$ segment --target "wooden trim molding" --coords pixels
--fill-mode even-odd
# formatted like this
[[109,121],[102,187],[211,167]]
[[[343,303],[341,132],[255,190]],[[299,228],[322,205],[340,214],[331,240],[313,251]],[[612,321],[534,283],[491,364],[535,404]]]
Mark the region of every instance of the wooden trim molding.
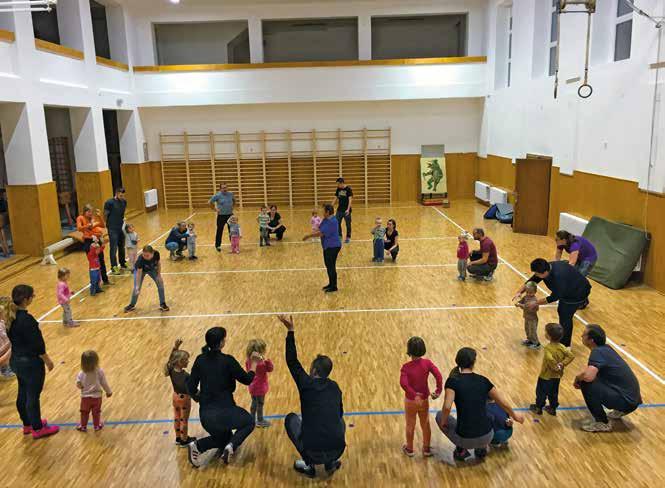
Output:
[[72,48],[53,43],[39,39],[35,39],[35,45],[36,49],[54,54],[79,60],[83,60],[84,56],[83,52]]
[[125,72],[129,71],[129,67],[127,64],[109,59],[101,56],[96,56],[96,64],[101,65],[111,68],[120,70]]
[[485,56],[475,56],[473,57],[418,58],[410,59],[366,60],[332,61],[304,62],[285,62],[234,64],[204,64],[182,65],[140,66],[134,66],[134,72],[145,73],[161,73],[207,71],[216,71],[258,69],[291,68],[324,67],[383,66],[437,65],[446,64],[465,64],[486,63],[487,59]]
[[665,62],[656,62],[658,63],[653,63],[649,65],[651,69],[656,69],[665,68]]
[[6,30],[0,29],[0,42],[4,42],[11,43],[15,42],[15,36],[14,32]]

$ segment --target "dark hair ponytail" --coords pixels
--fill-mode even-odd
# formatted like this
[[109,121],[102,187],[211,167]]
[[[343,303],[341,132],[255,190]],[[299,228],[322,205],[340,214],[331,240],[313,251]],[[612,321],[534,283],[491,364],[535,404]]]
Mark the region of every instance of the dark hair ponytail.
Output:
[[202,353],[207,354],[214,352],[219,350],[221,345],[224,340],[226,336],[226,330],[222,327],[213,327],[206,332],[205,337],[206,345],[202,349]]

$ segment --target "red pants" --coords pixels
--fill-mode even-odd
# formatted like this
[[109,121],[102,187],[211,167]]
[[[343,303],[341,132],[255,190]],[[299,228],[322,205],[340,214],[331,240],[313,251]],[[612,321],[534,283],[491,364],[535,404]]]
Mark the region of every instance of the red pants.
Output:
[[188,420],[190,416],[191,406],[191,396],[177,393],[173,392],[174,426],[176,436],[184,440],[188,440]]
[[423,449],[430,449],[431,435],[431,431],[429,421],[429,403],[427,399],[418,401],[405,399],[406,434],[406,446],[409,450],[413,450],[413,442],[417,417],[419,418],[421,427],[423,434]]
[[101,412],[102,398],[82,397],[81,400],[80,412],[81,414],[80,425],[83,427],[87,427],[90,412],[92,412],[93,419],[93,423],[94,427],[100,427],[101,423]]

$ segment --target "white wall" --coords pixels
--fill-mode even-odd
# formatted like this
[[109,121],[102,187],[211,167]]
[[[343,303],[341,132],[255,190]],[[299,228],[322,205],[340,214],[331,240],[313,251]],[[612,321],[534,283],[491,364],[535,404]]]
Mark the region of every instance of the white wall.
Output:
[[447,152],[476,152],[478,148],[483,99],[449,99],[436,100],[373,102],[264,104],[260,105],[155,108],[144,108],[139,110],[151,160],[160,160],[159,133],[207,133],[211,131],[218,133],[270,131],[283,131],[334,130],[339,128],[345,130],[392,128],[392,154],[419,154],[423,144],[445,144]]
[[[656,70],[649,69],[649,64],[657,62],[657,31],[649,21],[637,15],[633,15],[633,34],[631,59],[614,63],[613,24],[612,10],[606,5],[615,0],[604,0],[594,18],[589,82],[595,88],[591,98],[584,100],[577,96],[578,81],[569,84],[565,81],[584,75],[584,51],[586,31],[586,15],[563,15],[561,26],[560,80],[558,100],[553,99],[554,78],[547,75],[549,9],[538,3],[551,4],[551,0],[513,0],[513,56],[511,88],[505,88],[504,68],[495,63],[505,63],[505,50],[497,26],[504,26],[501,2],[493,1],[488,16],[488,38],[492,40],[488,48],[488,85],[490,93],[485,105],[479,151],[481,155],[492,154],[512,158],[524,157],[526,153],[550,154],[563,173],[570,174],[576,170],[637,181],[646,189],[649,160],[651,127]],[[662,191],[665,187],[665,109],[662,103],[657,106],[656,135],[661,134],[661,147],[656,150],[651,190]],[[665,15],[665,3],[660,0],[637,0],[636,5],[657,16]],[[664,92],[665,72],[658,83],[661,99]],[[663,47],[660,61],[665,57],[665,33],[661,32]]]

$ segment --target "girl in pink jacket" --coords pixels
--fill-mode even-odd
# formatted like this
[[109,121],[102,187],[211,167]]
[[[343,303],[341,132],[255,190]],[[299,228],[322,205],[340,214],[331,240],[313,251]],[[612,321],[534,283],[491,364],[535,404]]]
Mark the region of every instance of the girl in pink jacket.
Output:
[[268,374],[273,371],[273,364],[269,359],[265,358],[266,346],[265,341],[258,339],[254,339],[249,342],[246,352],[246,369],[249,370],[251,366],[252,356],[260,355],[260,359],[256,367],[256,371],[254,379],[248,388],[250,394],[252,399],[251,408],[251,414],[255,421],[257,427],[266,428],[270,426],[270,422],[264,419],[263,412],[265,397],[269,389]]

